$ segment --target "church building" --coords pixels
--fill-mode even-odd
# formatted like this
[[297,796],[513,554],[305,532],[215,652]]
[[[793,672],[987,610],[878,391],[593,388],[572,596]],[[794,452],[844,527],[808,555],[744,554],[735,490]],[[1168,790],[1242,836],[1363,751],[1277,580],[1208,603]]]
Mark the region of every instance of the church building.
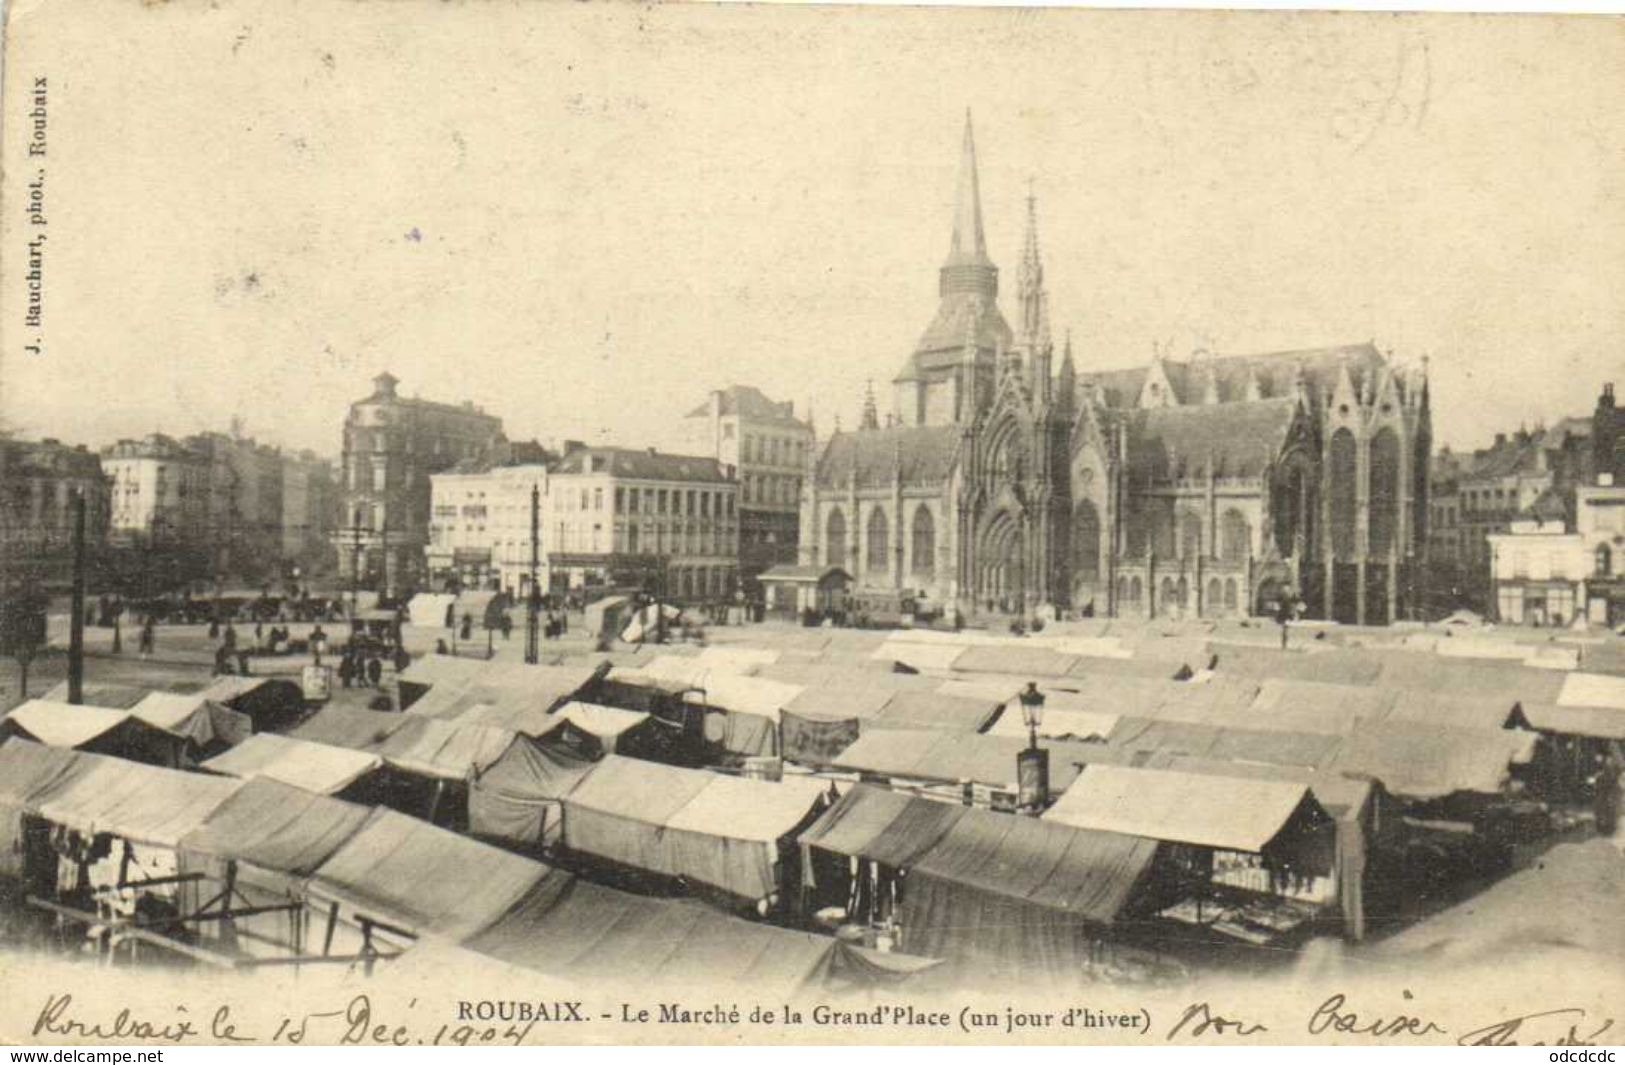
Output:
[[971,614],[1031,612],[1044,604],[1082,614],[1127,617],[1220,617],[1272,612],[1285,600],[1305,616],[1376,625],[1416,615],[1427,510],[1430,420],[1426,371],[1399,367],[1370,343],[1255,355],[1155,352],[1148,364],[1126,369],[1079,368],[1067,338],[1057,361],[1033,196],[1014,290],[1014,328],[999,309],[999,272],[987,250],[972,129],[967,115],[949,251],[939,271],[939,306],[893,382],[891,410],[883,419],[871,389],[858,427],[811,449],[801,508],[800,562],[846,569],[858,589],[898,589]]

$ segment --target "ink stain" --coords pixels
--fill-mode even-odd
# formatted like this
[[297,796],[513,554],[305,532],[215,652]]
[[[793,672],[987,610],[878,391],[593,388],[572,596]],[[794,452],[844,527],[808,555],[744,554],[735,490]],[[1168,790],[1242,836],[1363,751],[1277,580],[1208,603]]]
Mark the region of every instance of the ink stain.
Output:
[[412,242],[417,243],[421,242],[422,238],[422,234],[418,228],[414,226],[412,229],[405,234],[405,239]]

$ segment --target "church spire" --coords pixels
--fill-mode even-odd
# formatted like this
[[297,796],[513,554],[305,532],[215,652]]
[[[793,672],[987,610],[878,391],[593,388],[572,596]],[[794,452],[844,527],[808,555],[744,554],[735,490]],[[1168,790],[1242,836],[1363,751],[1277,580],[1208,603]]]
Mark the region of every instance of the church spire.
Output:
[[1037,353],[1051,344],[1048,299],[1039,245],[1035,198],[1030,179],[1027,200],[1027,218],[1023,254],[1018,273],[1018,296],[1021,307],[1021,335],[1023,344]]
[[879,428],[878,414],[872,378],[867,384],[861,419],[860,429],[871,430]]
[[986,249],[971,112],[967,107],[963,136],[955,210],[954,227],[946,265],[992,265]]
[[997,271],[987,252],[983,221],[977,164],[971,115],[967,108],[962,144],[953,226],[948,256],[940,272],[940,291],[943,295],[965,292],[982,295],[990,302],[997,296]]

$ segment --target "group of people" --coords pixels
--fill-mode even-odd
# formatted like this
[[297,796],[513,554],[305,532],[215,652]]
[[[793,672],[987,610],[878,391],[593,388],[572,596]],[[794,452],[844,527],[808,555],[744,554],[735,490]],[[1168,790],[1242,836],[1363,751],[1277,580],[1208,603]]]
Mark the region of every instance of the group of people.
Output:
[[339,659],[337,671],[342,687],[380,688],[383,674],[383,660],[380,654],[357,646],[353,643],[345,648]]

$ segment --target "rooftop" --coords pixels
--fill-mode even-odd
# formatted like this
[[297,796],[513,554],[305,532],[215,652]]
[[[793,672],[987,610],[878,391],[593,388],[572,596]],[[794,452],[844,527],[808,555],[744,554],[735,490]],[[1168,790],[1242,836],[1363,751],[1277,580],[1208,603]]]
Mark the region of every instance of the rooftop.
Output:
[[653,449],[641,450],[613,447],[590,447],[575,450],[567,454],[554,469],[557,475],[605,473],[615,477],[631,479],[694,482],[731,482],[726,470],[716,459],[699,456],[670,454]]

